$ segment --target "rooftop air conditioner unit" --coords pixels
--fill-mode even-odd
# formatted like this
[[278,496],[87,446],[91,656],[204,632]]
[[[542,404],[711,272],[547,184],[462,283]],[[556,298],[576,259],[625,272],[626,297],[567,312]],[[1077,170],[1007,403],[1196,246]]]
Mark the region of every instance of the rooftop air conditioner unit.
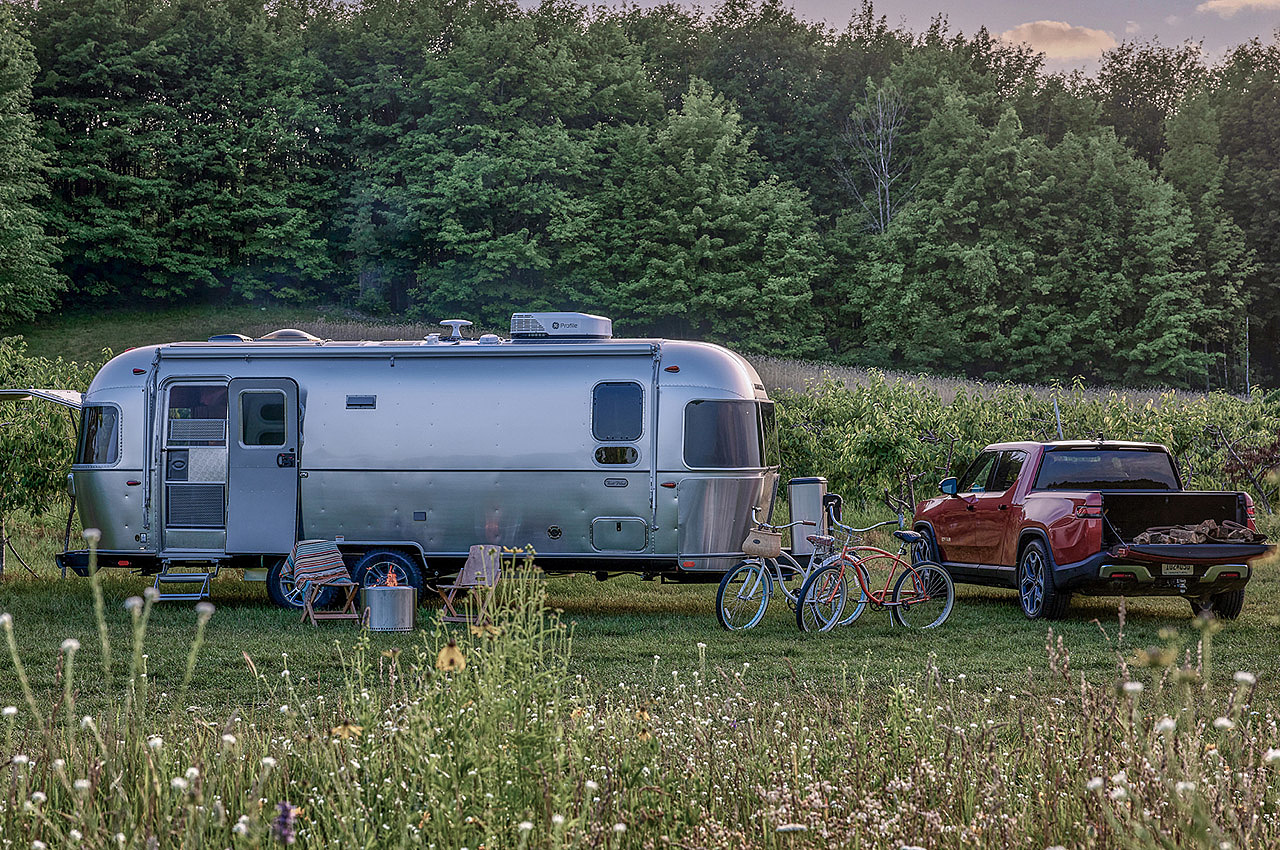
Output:
[[537,339],[558,340],[612,339],[612,323],[610,319],[599,316],[574,312],[547,312],[545,313],[514,313],[511,320],[511,339],[516,340],[533,340]]

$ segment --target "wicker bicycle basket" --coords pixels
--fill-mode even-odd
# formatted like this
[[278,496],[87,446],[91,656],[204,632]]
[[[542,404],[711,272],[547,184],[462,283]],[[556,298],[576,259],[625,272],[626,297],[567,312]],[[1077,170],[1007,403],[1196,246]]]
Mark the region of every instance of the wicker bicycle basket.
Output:
[[782,551],[782,533],[755,530],[750,532],[742,545],[742,551],[749,556],[768,558],[776,558],[780,556]]

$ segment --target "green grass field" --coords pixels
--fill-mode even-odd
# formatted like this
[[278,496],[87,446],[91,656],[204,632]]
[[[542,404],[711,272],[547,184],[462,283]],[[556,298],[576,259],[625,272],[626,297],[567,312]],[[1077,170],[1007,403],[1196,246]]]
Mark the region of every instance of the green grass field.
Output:
[[[1066,619],[1055,623],[1027,622],[1017,607],[1013,591],[959,585],[956,609],[943,628],[918,633],[890,626],[886,612],[867,611],[855,625],[822,636],[798,632],[791,610],[776,596],[765,621],[749,632],[723,632],[714,615],[715,585],[662,584],[625,576],[601,583],[588,575],[546,578],[548,600],[574,628],[571,669],[601,687],[669,682],[673,671],[692,671],[704,650],[708,665],[724,671],[741,671],[754,688],[777,696],[834,689],[849,673],[863,673],[873,689],[916,680],[933,657],[940,670],[979,693],[1000,687],[1044,694],[1071,685],[1046,678],[1046,644],[1050,627],[1071,654],[1071,667],[1096,684],[1116,680],[1119,660],[1130,659],[1138,649],[1173,642],[1194,655],[1198,635],[1185,600],[1138,598],[1125,600],[1124,632],[1120,632],[1120,599],[1076,597]],[[218,610],[208,626],[198,685],[188,699],[213,713],[228,712],[254,694],[246,658],[268,673],[287,667],[323,691],[338,687],[338,652],[354,643],[359,632],[348,624],[332,623],[316,628],[299,622],[297,614],[271,606],[262,584],[242,581],[231,571],[214,582],[213,601]],[[81,663],[92,667],[101,663],[89,581],[75,576],[59,579],[51,558],[62,537],[46,524],[24,526],[18,544],[40,576],[29,578],[12,557],[0,593],[0,608],[14,615],[16,637],[36,687],[54,701],[58,688],[56,658],[63,639],[74,638],[82,643]],[[1264,565],[1251,584],[1243,615],[1216,636],[1212,674],[1225,683],[1237,669],[1259,674],[1259,697],[1280,707],[1280,677],[1274,674],[1280,652],[1280,580]],[[161,604],[153,614],[146,649],[154,686],[161,691],[177,688],[194,630],[193,602]],[[151,584],[147,579],[106,570],[103,584],[115,664],[125,665],[129,620],[122,603]],[[413,634],[373,635],[375,648],[404,647],[418,640]],[[16,681],[0,676],[0,702],[18,701]],[[438,609],[426,605],[419,610],[420,628],[431,629]],[[87,709],[98,697],[90,680],[78,701]]]

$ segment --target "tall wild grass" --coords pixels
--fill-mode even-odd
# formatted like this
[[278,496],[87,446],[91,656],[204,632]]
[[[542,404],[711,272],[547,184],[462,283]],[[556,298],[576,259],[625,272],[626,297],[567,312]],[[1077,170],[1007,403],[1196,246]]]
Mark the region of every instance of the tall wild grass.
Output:
[[[336,696],[288,670],[269,678],[246,656],[243,674],[256,682],[256,697],[239,709],[216,715],[189,706],[188,692],[199,673],[204,624],[217,612],[200,605],[183,683],[176,693],[157,693],[148,682],[146,634],[153,599],[133,598],[120,610],[106,610],[97,591],[102,636],[117,617],[133,624],[129,644],[103,647],[103,669],[80,670],[70,639],[54,659],[19,658],[14,633],[24,624],[0,616],[16,675],[25,676],[24,664],[56,664],[63,686],[60,698],[46,705],[27,687],[24,705],[0,709],[1,753],[0,846],[118,848],[326,846],[359,847],[1069,847],[1262,847],[1280,844],[1278,718],[1253,709],[1254,676],[1242,671],[1225,692],[1209,689],[1213,622],[1187,634],[1164,633],[1160,646],[1133,648],[1117,632],[1115,685],[1091,685],[1072,669],[1068,649],[1050,633],[1042,670],[979,693],[935,665],[870,697],[854,657],[836,687],[783,702],[758,698],[750,664],[727,670],[701,648],[696,665],[673,669],[658,655],[639,663],[632,679],[602,688],[567,673],[573,628],[545,606],[543,582],[529,576],[503,582],[495,624],[467,631],[435,624],[401,650],[373,651],[363,638],[342,648],[344,686]],[[132,659],[113,710],[88,717],[76,710],[77,683],[85,676],[110,677],[112,652]]]

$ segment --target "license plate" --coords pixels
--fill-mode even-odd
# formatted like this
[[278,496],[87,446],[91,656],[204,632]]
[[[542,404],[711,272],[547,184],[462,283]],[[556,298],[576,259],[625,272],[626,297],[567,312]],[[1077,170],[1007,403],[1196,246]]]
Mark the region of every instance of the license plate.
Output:
[[1192,576],[1194,573],[1193,565],[1187,564],[1164,564],[1162,570],[1162,575],[1167,576]]

